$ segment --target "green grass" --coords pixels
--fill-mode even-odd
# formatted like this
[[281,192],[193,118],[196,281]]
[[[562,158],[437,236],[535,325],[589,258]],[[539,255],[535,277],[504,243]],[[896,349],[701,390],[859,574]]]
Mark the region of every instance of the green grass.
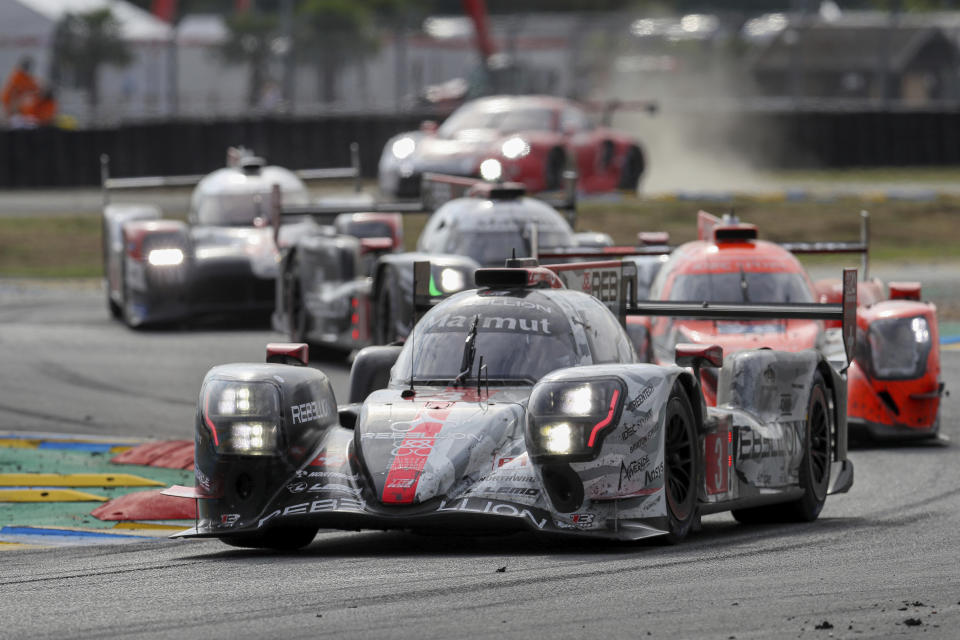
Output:
[[[776,241],[857,241],[859,237],[859,210],[866,208],[871,211],[871,256],[877,260],[917,259],[921,260],[960,259],[960,198],[943,198],[930,202],[900,202],[866,203],[854,198],[839,199],[828,202],[759,202],[747,199],[736,200],[729,204],[644,200],[628,197],[618,202],[586,202],[582,204],[577,226],[579,230],[608,231],[618,244],[635,244],[637,231],[667,230],[674,245],[696,237],[696,211],[701,208],[719,215],[733,210],[742,220],[759,225],[761,237]],[[102,276],[99,214],[84,214],[71,216],[0,217],[0,277],[98,277]],[[418,215],[405,218],[405,239],[408,250],[413,248],[427,217]]]

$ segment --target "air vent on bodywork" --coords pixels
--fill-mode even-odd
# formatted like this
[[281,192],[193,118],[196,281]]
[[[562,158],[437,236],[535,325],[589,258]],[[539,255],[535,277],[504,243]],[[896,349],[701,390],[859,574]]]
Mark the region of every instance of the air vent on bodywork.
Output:
[[757,239],[758,235],[758,231],[756,226],[751,224],[737,223],[739,224],[724,225],[715,227],[714,232],[714,239],[716,243],[731,242],[740,242]]

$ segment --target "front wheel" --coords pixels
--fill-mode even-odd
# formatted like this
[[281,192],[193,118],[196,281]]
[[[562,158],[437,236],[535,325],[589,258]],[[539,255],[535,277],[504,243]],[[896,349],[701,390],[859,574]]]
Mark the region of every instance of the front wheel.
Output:
[[218,538],[227,545],[243,548],[268,549],[287,551],[300,549],[310,544],[316,535],[319,527],[303,526],[286,526],[282,527],[274,527],[267,530],[253,533],[235,534]]
[[697,510],[699,467],[695,417],[688,398],[679,383],[674,386],[667,403],[664,427],[664,487],[667,506],[668,532],[664,539],[668,544],[675,544],[684,539],[691,529],[697,517]]

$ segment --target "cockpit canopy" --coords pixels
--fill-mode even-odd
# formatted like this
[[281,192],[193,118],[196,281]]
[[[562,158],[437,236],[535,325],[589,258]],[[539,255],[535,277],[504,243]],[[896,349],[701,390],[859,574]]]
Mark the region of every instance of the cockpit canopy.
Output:
[[277,166],[269,166],[246,171],[241,168],[231,167],[218,170],[201,179],[191,196],[190,219],[193,224],[212,226],[247,226],[268,224],[270,219],[271,193],[274,184],[280,185],[283,205],[303,206],[309,204],[309,196],[305,184],[290,171]]
[[542,248],[569,247],[575,245],[573,231],[560,213],[542,201],[525,197],[512,200],[489,200],[478,198],[460,198],[447,202],[432,215],[418,241],[418,251],[435,254],[452,254],[470,257],[485,266],[502,266],[505,260],[511,256],[530,257],[532,241],[531,228],[537,227],[537,245]]
[[628,338],[615,316],[601,303],[589,295],[565,290],[487,291],[466,291],[445,300],[425,314],[413,331],[391,372],[391,386],[409,385],[411,373],[415,384],[449,385],[461,372],[467,338],[476,322],[474,362],[464,378],[476,381],[482,355],[486,369],[482,377],[492,385],[531,385],[553,370],[573,366],[617,362],[634,362],[635,357]]

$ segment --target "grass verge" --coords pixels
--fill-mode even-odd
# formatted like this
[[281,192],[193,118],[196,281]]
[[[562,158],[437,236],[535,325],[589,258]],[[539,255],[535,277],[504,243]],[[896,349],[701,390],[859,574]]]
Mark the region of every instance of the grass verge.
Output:
[[[955,260],[960,258],[960,244],[957,240],[960,223],[960,198],[943,198],[929,202],[901,202],[867,203],[855,198],[839,199],[826,202],[761,202],[743,199],[722,205],[689,201],[656,201],[626,198],[617,202],[584,202],[581,207],[578,229],[609,232],[617,244],[635,244],[637,231],[664,230],[670,232],[672,245],[693,239],[696,235],[696,211],[701,208],[716,214],[734,211],[741,219],[758,225],[761,237],[776,241],[855,241],[859,239],[859,210],[866,208],[871,212],[871,254],[876,260]],[[102,273],[101,257],[100,218],[97,214],[0,218],[0,277],[100,277]],[[412,249],[426,220],[426,216],[410,216],[405,219],[406,248]]]

